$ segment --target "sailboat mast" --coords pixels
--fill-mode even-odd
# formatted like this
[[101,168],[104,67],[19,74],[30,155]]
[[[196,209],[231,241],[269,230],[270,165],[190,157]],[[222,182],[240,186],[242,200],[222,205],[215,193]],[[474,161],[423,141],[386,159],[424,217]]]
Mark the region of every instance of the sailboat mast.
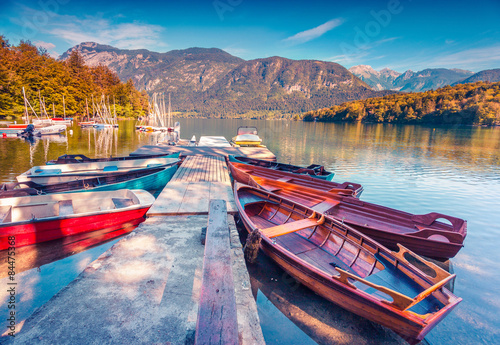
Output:
[[171,95],[169,92],[169,98],[168,115],[168,123],[167,127],[169,127],[169,129],[172,125],[171,116]]
[[64,120],[66,118],[65,109],[65,104],[64,93],[63,96],[63,112]]

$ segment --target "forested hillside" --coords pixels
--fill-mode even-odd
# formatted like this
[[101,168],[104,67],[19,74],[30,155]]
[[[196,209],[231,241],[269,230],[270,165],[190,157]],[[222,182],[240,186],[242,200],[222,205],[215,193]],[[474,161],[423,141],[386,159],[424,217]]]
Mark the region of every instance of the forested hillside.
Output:
[[344,103],[340,105],[305,113],[303,117],[304,121],[350,121],[401,123],[463,124],[500,125],[500,83],[477,82],[468,84],[461,84],[453,87],[448,86],[435,90],[417,93],[394,94],[382,97]]
[[4,36],[0,36],[0,118],[11,115],[20,116],[24,111],[24,101],[22,91],[23,86],[29,101],[38,114],[40,105],[39,96],[44,99],[48,113],[52,115],[53,103],[56,115],[61,116],[63,112],[63,94],[67,116],[85,115],[87,99],[92,112],[92,96],[97,104],[103,96],[111,104],[115,101],[117,114],[123,116],[139,116],[146,113],[148,105],[147,95],[136,90],[131,80],[125,83],[121,82],[117,75],[107,67],[102,65],[91,67],[86,66],[83,59],[78,51],[74,51],[66,61],[58,61],[48,55],[46,51],[22,40],[18,46],[11,46]]

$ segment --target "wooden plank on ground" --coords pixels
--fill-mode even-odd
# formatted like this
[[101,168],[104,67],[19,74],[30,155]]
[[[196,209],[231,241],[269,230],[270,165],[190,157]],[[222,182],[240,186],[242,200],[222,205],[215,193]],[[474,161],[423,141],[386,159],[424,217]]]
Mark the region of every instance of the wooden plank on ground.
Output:
[[229,183],[217,182],[212,182],[210,185],[210,199],[216,199],[214,198],[225,200],[227,204],[226,205],[228,213],[233,214],[237,213],[237,208],[234,199],[233,191],[231,186]]
[[177,214],[184,198],[188,185],[187,183],[180,181],[170,181],[160,194],[150,209],[147,214],[148,216]]
[[195,338],[195,345],[223,344],[234,345],[239,344],[235,294],[230,252],[229,232],[225,200],[211,200],[207,230],[203,265],[202,282]]
[[208,206],[210,198],[209,199],[210,193],[210,182],[191,182],[188,186],[183,199],[180,207],[178,211],[179,214],[208,214]]

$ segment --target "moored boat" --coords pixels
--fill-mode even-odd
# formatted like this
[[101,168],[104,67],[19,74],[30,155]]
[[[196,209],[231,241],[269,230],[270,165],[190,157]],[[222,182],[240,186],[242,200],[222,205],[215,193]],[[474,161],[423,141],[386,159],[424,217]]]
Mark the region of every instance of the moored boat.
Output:
[[262,139],[258,136],[258,132],[256,127],[250,126],[242,126],[238,128],[236,136],[232,138],[231,144],[234,146],[258,146],[262,143]]
[[263,167],[275,170],[307,175],[328,181],[332,181],[335,174],[324,169],[324,166],[313,164],[306,167],[297,166],[283,163],[275,162],[240,156],[229,155],[228,158],[229,161]]
[[255,176],[259,177],[263,177],[300,186],[304,186],[323,191],[333,191],[347,195],[352,195],[358,197],[362,194],[363,188],[360,184],[348,182],[340,183],[318,179],[307,175],[296,174],[283,171],[279,171],[263,167],[233,162],[228,162],[228,166],[230,170],[233,179],[241,183],[250,184],[251,177]]
[[99,162],[81,163],[36,166],[16,177],[18,182],[32,181],[44,185],[71,181],[97,177],[103,177],[110,174],[117,173],[126,173],[134,170],[161,167],[165,167],[179,162],[179,158],[172,158],[168,156],[158,157],[145,159],[138,157],[138,159],[122,161]]
[[456,276],[449,273],[432,263],[427,261],[400,245],[398,252],[392,252],[378,243],[354,229],[332,218],[327,217],[309,208],[269,192],[257,188],[235,183],[234,190],[235,199],[241,219],[249,233],[260,235],[260,248],[274,261],[297,280],[321,296],[345,309],[393,330],[411,344],[419,343],[430,330],[438,324],[461,300],[444,286]]
[[86,155],[78,154],[71,155],[67,154],[60,156],[55,160],[51,160],[45,163],[48,165],[59,164],[86,163],[95,162],[125,161],[130,160],[143,159],[160,157],[173,158],[179,158],[180,153],[175,153],[170,155],[164,156],[166,155],[151,155],[129,156],[110,157],[98,158],[91,158],[84,156]]
[[177,170],[178,164],[173,162],[170,166],[155,168],[139,169],[123,173],[115,173],[93,178],[76,180],[55,184],[41,185],[31,181],[6,183],[0,186],[0,198],[20,196],[75,192],[102,191],[108,190],[109,191],[123,189],[143,189],[154,194],[159,193],[170,180]]
[[[267,190],[343,222],[373,239],[392,250],[397,250],[398,243],[418,254],[436,259],[447,259],[455,256],[462,247],[467,233],[467,222],[458,218],[434,212],[421,215],[416,215],[360,200],[351,196],[341,195],[337,193],[316,190],[305,186],[292,185],[287,183],[255,176],[251,185]],[[442,219],[449,221],[450,225],[437,220]]]
[[10,247],[19,247],[52,240],[105,228],[109,230],[122,228],[136,225],[145,220],[144,216],[154,201],[154,197],[149,193],[143,190],[120,190],[115,191],[80,193],[75,193],[28,196],[0,199],[0,250],[4,250]]

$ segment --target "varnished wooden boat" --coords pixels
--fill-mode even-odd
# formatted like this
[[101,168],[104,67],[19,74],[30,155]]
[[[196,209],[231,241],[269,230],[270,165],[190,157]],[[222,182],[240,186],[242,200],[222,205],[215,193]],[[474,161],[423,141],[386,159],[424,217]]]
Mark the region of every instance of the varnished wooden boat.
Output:
[[138,157],[137,159],[121,161],[100,162],[80,163],[36,166],[16,177],[18,182],[32,181],[42,185],[53,184],[97,177],[103,177],[112,173],[124,173],[139,169],[153,168],[160,167],[165,167],[179,162],[179,159],[162,156],[164,157],[146,158],[146,159]]
[[8,198],[0,199],[0,251],[12,246],[19,247],[57,239],[64,237],[106,228],[110,231],[119,229],[128,226],[134,226],[144,221],[145,214],[155,200],[151,194],[143,190],[125,190],[82,193],[66,193]]
[[350,311],[393,330],[411,344],[416,344],[452,310],[462,300],[443,286],[456,277],[401,246],[399,252],[392,252],[373,240],[354,229],[333,219],[325,216],[311,209],[264,190],[236,183],[234,187],[235,200],[243,223],[249,233],[260,233],[261,237],[260,248],[274,261],[297,280],[321,296]]
[[54,160],[50,160],[46,162],[47,165],[60,164],[86,163],[99,162],[123,161],[132,160],[154,158],[162,157],[167,158],[179,158],[180,153],[175,153],[170,155],[151,155],[129,156],[110,157],[100,158],[90,158],[82,154],[67,154],[60,156]]
[[279,171],[263,167],[233,162],[228,162],[229,169],[234,180],[244,184],[251,184],[251,176],[264,177],[269,179],[288,183],[294,185],[301,186],[305,186],[316,190],[337,192],[346,195],[351,195],[359,197],[363,190],[363,187],[359,184],[349,182],[339,183],[314,178],[308,175],[299,175],[287,172]]
[[[455,256],[462,247],[467,231],[467,224],[464,220],[434,212],[421,215],[416,215],[375,204],[362,201],[354,197],[341,195],[337,193],[320,191],[307,187],[294,185],[261,177],[253,176],[251,185],[262,188],[311,208],[316,211],[332,217],[343,222],[391,249],[396,251],[398,243],[418,254],[437,259],[447,259]],[[448,220],[451,224],[441,222],[437,219]]]
[[333,181],[332,180],[335,174],[331,172],[324,170],[324,166],[313,164],[307,167],[296,166],[289,164],[274,162],[252,158],[240,156],[229,155],[228,158],[229,161],[263,167],[275,170],[289,172],[296,174],[307,175],[317,178],[329,181]]
[[32,195],[36,195],[71,192],[108,191],[123,189],[143,189],[154,194],[161,190],[170,180],[177,170],[178,164],[174,163],[168,166],[156,168],[142,169],[135,170],[123,173],[114,173],[99,177],[45,185],[41,185],[31,181],[7,183],[0,185],[0,198]]

